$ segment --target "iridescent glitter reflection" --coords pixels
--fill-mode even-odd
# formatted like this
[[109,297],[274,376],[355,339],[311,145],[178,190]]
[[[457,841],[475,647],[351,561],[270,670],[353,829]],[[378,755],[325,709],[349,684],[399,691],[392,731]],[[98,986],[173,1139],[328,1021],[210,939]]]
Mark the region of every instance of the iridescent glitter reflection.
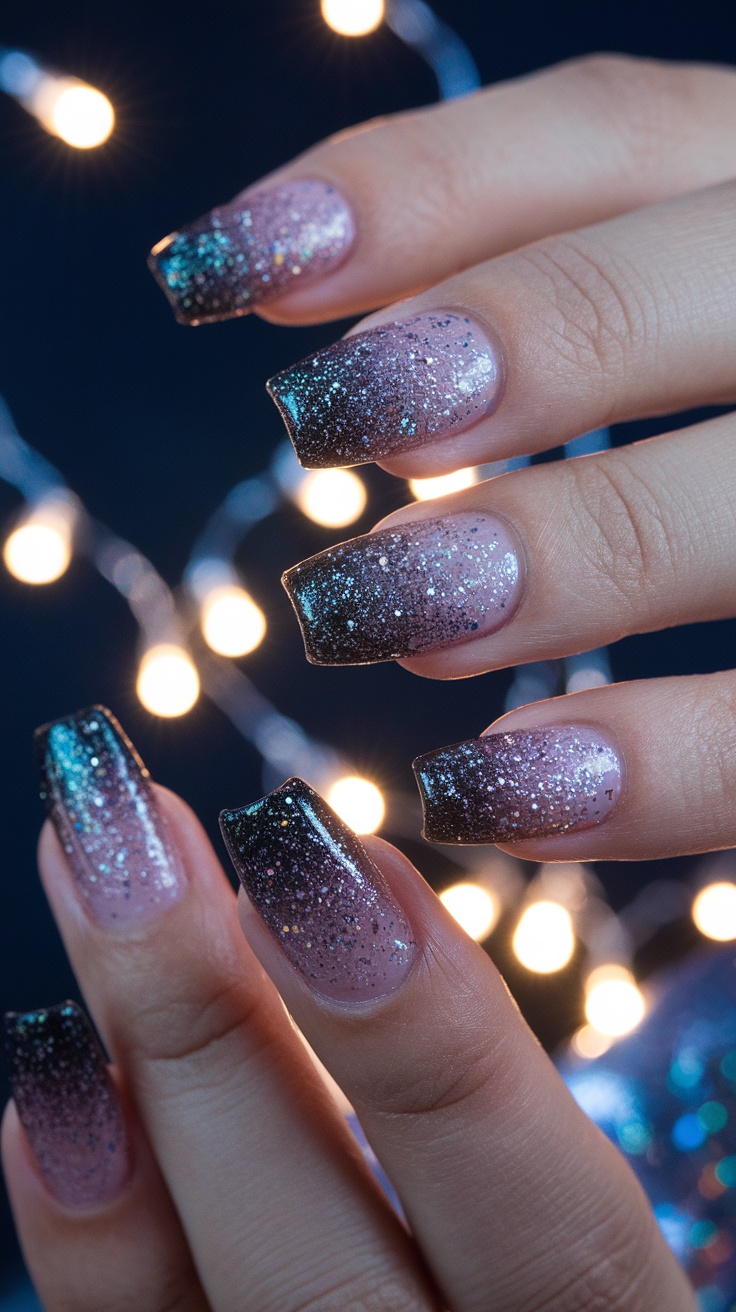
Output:
[[555,726],[542,729],[491,734],[431,752],[413,762],[424,810],[424,836],[430,841],[450,843],[495,843],[550,836],[590,828],[604,821],[614,808],[622,791],[623,772],[619,755],[609,740],[598,730],[588,726]]
[[480,326],[467,316],[453,311],[428,311],[403,321],[375,327],[340,341],[270,379],[268,389],[279,408],[301,464],[309,468],[350,466],[409,450],[469,428],[499,403],[504,374],[498,352]]
[[522,580],[521,555],[507,527],[495,518],[477,514],[460,514],[440,519],[419,519],[381,530],[332,547],[288,570],[282,580],[299,618],[308,659],[314,664],[360,664],[405,657],[479,637],[498,629],[510,619],[519,600]]
[[264,189],[212,210],[208,215],[157,243],[149,258],[149,266],[170,303],[179,322],[194,325],[249,314],[253,308],[338,267],[354,242],[355,228],[350,206],[334,187],[317,180],[302,180]]
[[43,798],[65,851],[82,898],[94,921],[107,928],[149,918],[177,900],[184,890],[184,876],[152,791],[149,774],[118,722],[107,709],[97,706],[38,729],[36,739]]
[[338,1001],[363,1001],[389,993],[401,983],[414,957],[415,945],[408,925],[378,870],[355,835],[304,781],[293,778],[265,798],[238,810],[222,812],[220,820],[224,838],[238,875],[252,902],[292,963],[318,991]]
[[5,1019],[6,1041],[13,1097],[30,1146],[49,1189],[65,1206],[99,1205],[116,1197],[128,1173],[129,1159],[122,1110],[101,1049],[83,1012],[72,1001],[49,1008],[20,1015],[9,1013]]

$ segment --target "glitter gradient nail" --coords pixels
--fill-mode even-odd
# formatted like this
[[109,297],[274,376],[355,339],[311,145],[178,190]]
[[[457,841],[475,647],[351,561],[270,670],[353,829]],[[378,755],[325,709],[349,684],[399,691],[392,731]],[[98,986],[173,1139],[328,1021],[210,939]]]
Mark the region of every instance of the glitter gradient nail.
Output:
[[315,990],[337,1001],[363,1001],[392,992],[402,981],[412,961],[416,947],[405,918],[358,838],[302,779],[292,779],[261,800],[240,809],[222,811],[220,822],[225,842],[238,875],[250,899],[292,964],[305,976]]
[[36,744],[41,776],[41,794],[65,851],[83,901],[93,919],[106,929],[148,919],[178,900],[184,889],[184,876],[153,793],[148,772],[115,717],[102,706],[96,706],[43,727],[36,732]]
[[29,1145],[50,1191],[66,1206],[98,1206],[117,1197],[129,1170],[129,1153],[121,1105],[102,1051],[86,1017],[76,1003],[68,1002],[45,1009],[22,1014],[9,1013],[4,1019],[12,1092]]
[[163,239],[152,250],[148,264],[181,323],[195,325],[246,315],[256,306],[335,269],[347,256],[355,237],[354,217],[346,200],[334,187],[317,180],[300,180],[261,190],[215,209],[197,221]]
[[338,342],[272,378],[267,386],[281,413],[301,464],[309,468],[350,466],[420,447],[434,440],[464,431],[490,412],[501,397],[503,374],[498,353],[478,324],[459,312],[439,311],[422,313],[405,320],[373,328]]
[[287,571],[282,580],[300,622],[308,660],[321,665],[360,664],[402,658],[459,643],[493,632],[510,620],[522,590],[522,557],[506,525],[487,515],[464,513],[440,519],[419,519],[358,537],[316,555]]
[[418,758],[413,764],[424,808],[424,836],[430,841],[445,843],[508,843],[523,839],[540,838],[594,827],[604,821],[615,807],[622,791],[623,767],[616,749],[598,729],[576,725],[488,735],[434,751]]

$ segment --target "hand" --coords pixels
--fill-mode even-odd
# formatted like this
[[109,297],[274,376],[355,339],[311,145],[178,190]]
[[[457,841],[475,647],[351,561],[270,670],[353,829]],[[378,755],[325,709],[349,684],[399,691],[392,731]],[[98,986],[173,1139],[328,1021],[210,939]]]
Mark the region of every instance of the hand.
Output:
[[[258,803],[222,815],[224,835],[244,887],[237,924],[234,895],[203,832],[183,801],[151,785],[133,749],[109,713],[97,707],[45,728],[39,744],[50,815],[39,845],[42,878],[85,999],[116,1065],[112,1078],[79,1010],[69,1006],[9,1019],[14,1095],[3,1125],[3,1157],[10,1195],[27,1262],[47,1312],[440,1312],[591,1312],[694,1312],[693,1295],[624,1159],[580,1111],[523,1021],[490,960],[460,929],[403,856],[378,838],[362,845],[306,785],[295,779]],[[387,1204],[346,1128],[342,1107],[284,1010],[276,988],[311,1045],[352,1104],[407,1213],[411,1236]]]
[[[408,296],[360,324],[343,341],[277,376],[270,385],[304,464],[337,465],[376,459],[399,476],[425,476],[550,448],[598,426],[736,399],[736,183],[736,76],[726,69],[595,56],[463,100],[382,122],[317,147],[212,216],[160,244],[154,266],[181,318],[193,323],[257,309],[282,324],[357,313]],[[322,664],[399,659],[418,674],[446,679],[586,650],[630,634],[733,615],[736,592],[736,418],[730,415],[604,454],[516,471],[453,496],[404,508],[371,535],[315,556],[286,575],[311,659]],[[656,680],[595,690],[514,711],[482,738],[424,759],[418,766],[429,837],[448,841],[513,843],[515,853],[535,859],[641,859],[736,845],[736,680],[730,671],[706,677]]]

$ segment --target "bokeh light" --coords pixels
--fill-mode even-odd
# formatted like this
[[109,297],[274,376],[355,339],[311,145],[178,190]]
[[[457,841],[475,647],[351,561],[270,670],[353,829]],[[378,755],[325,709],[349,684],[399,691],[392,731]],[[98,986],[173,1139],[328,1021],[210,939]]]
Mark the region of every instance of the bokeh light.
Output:
[[586,1060],[592,1060],[604,1054],[611,1045],[612,1039],[589,1024],[585,1024],[576,1031],[571,1041],[572,1048],[576,1055]]
[[500,903],[496,894],[491,890],[470,882],[461,882],[446,889],[439,894],[441,902],[461,927],[473,938],[479,942],[487,937],[497,922],[500,912]]
[[357,833],[362,834],[372,833],[379,829],[385,814],[385,804],[380,790],[374,783],[360,776],[345,776],[334,783],[327,792],[326,801],[346,824]]
[[423,501],[439,497],[469,488],[477,482],[477,472],[475,468],[467,467],[446,475],[409,480],[409,488],[416,501]]
[[539,901],[528,906],[521,916],[513,937],[513,949],[519,961],[528,969],[537,973],[547,974],[560,970],[571,960],[575,947],[575,936],[571,916],[563,906],[551,901]]
[[18,527],[8,536],[3,549],[3,558],[8,571],[19,581],[34,585],[48,584],[60,578],[68,568],[71,558],[71,548],[70,535],[59,526],[34,520]]
[[187,713],[197,701],[200,689],[199,675],[189,654],[185,649],[174,644],[158,644],[144,654],[140,664],[136,688],[141,703],[152,714],[166,718],[177,717]]
[[632,975],[625,967],[616,964],[598,966],[588,977],[585,987],[586,993],[585,1014],[589,1024],[597,1031],[612,1038],[620,1037],[635,1030],[644,1017],[646,1009],[645,1000]]
[[42,79],[27,106],[46,130],[74,148],[84,150],[100,146],[111,136],[115,123],[115,115],[111,102],[102,92],[74,78],[45,74]]
[[202,608],[201,626],[204,638],[210,648],[221,656],[238,657],[248,654],[258,647],[266,633],[266,622],[264,614],[244,589],[234,585],[218,588],[207,597]]
[[725,881],[711,884],[702,889],[697,895],[692,905],[692,914],[695,924],[702,934],[712,939],[725,942],[736,939],[736,884]]
[[385,0],[321,0],[321,8],[322,16],[329,27],[340,35],[356,37],[369,34],[377,28],[384,18],[385,8]]
[[296,496],[297,503],[302,511],[315,522],[326,527],[344,527],[356,521],[364,511],[367,498],[366,489],[361,479],[351,471],[335,469],[314,471],[305,477],[299,487]]

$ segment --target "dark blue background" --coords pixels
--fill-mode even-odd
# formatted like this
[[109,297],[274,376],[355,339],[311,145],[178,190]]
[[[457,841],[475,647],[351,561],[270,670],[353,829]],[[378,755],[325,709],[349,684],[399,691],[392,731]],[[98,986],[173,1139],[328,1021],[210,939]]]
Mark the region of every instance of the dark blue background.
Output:
[[[336,336],[341,326],[283,331],[253,319],[190,331],[177,327],[144,264],[151,243],[328,133],[367,118],[430,101],[436,93],[430,72],[385,29],[359,42],[336,39],[320,21],[317,0],[217,1],[188,6],[5,0],[0,15],[0,43],[27,49],[107,90],[119,113],[119,129],[110,144],[98,152],[76,153],[45,135],[15,103],[0,97],[0,384],[24,436],[58,465],[91,512],[138,545],[174,585],[199,527],[234,482],[263,468],[283,431],[262,386],[265,377]],[[93,701],[102,700],[118,713],[157,778],[184,794],[213,833],[219,808],[251,798],[260,790],[260,761],[219,713],[203,699],[191,715],[171,723],[150,718],[134,698],[135,628],[122,600],[82,561],[75,561],[65,578],[50,588],[25,588],[0,570],[0,830],[3,912],[0,922],[0,1008],[27,1009],[74,992],[74,983],[37,883],[34,849],[41,816],[29,737],[35,725]],[[416,679],[396,667],[321,671],[308,667],[278,579],[281,569],[335,539],[294,512],[284,512],[251,537],[241,559],[270,623],[268,641],[247,663],[254,678],[282,709],[390,786],[410,787],[410,758],[422,750],[478,732],[500,711],[510,674],[439,686]],[[517,4],[510,6],[443,0],[434,7],[461,31],[477,57],[484,81],[496,81],[588,50],[609,49],[680,59],[729,60],[736,54],[736,11],[731,3]],[[736,626],[721,624],[626,640],[611,652],[616,678],[715,670],[732,662]],[[574,997],[516,976],[508,967],[532,1022],[549,1042],[576,1022]],[[653,872],[652,866],[602,867],[611,902],[621,906]],[[368,524],[399,502],[400,488],[375,472]],[[17,507],[16,495],[0,484],[0,521]],[[8,1218],[0,1226],[0,1255],[13,1253]],[[667,873],[688,874],[689,861],[667,862]],[[655,429],[637,424],[636,437]]]

